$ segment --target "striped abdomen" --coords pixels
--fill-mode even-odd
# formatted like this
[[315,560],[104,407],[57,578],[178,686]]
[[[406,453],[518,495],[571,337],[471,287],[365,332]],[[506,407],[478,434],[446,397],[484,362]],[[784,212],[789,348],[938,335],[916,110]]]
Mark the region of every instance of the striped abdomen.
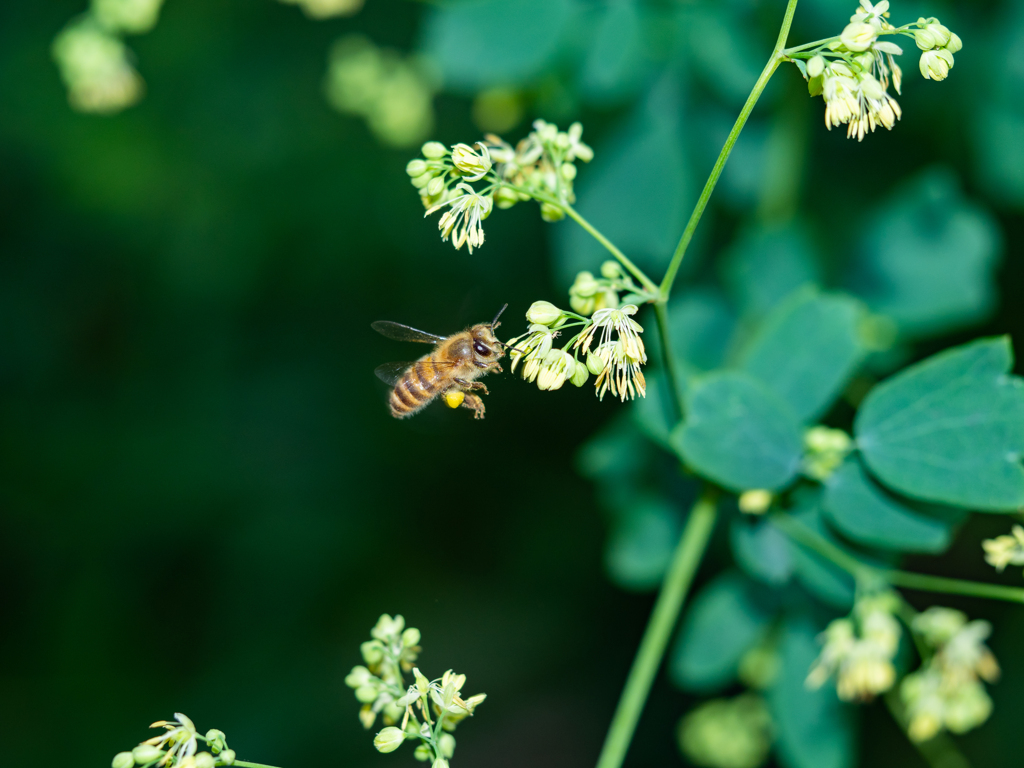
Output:
[[413,414],[422,408],[450,385],[451,363],[437,363],[427,356],[413,364],[402,376],[390,394],[389,403],[391,414],[395,417],[402,418]]

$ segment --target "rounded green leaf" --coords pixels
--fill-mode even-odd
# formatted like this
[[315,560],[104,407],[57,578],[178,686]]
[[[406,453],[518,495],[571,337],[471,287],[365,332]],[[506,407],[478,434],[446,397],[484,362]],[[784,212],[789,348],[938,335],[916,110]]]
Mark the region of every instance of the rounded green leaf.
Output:
[[686,421],[672,433],[672,443],[686,464],[700,474],[734,491],[740,492],[750,489],[778,490],[788,484],[798,471],[802,450],[802,439],[799,421],[790,407],[758,380],[742,371],[718,371],[698,380],[686,395]]
[[816,639],[820,629],[806,618],[788,620],[783,627],[779,644],[780,672],[777,681],[769,692],[768,701],[776,728],[776,749],[779,762],[783,768],[849,768],[856,762],[853,714],[850,707],[839,702],[834,686],[828,685],[810,691],[804,683],[810,667],[821,649]]
[[679,516],[671,505],[661,498],[647,498],[637,502],[621,512],[613,527],[605,552],[605,566],[611,580],[623,588],[640,591],[654,588],[659,585],[671,559],[679,529]]
[[851,296],[840,294],[821,294],[811,287],[798,291],[777,307],[765,320],[744,351],[740,361],[740,367],[758,378],[789,404],[801,419],[812,421],[828,409],[857,368],[866,353],[858,330],[865,315],[862,304]]
[[799,288],[820,283],[820,275],[813,244],[805,226],[789,223],[784,225],[758,226],[744,230],[723,254],[721,272],[726,287],[744,313],[758,317],[764,315]]
[[723,687],[734,680],[742,657],[761,637],[773,617],[753,590],[754,584],[737,572],[725,572],[705,586],[696,596],[684,619],[682,627],[670,657],[669,675],[676,684],[688,690],[706,691]]
[[915,552],[937,553],[945,550],[950,543],[951,527],[946,521],[923,514],[904,505],[886,494],[871,481],[858,460],[849,460],[826,481],[822,509],[826,517],[842,533],[858,543],[879,548]]
[[978,341],[940,353],[897,374],[873,389],[862,404],[855,422],[856,441],[871,473],[891,488],[914,498],[993,512],[1012,512],[1024,506],[1024,469],[1021,465],[1021,454],[1024,449],[1024,383],[1017,377],[1009,375],[1013,360],[1009,339],[1005,337]]
[[794,560],[791,545],[787,537],[768,521],[763,519],[749,520],[744,517],[735,517],[730,526],[730,542],[734,560],[746,574],[760,581],[773,585],[779,585],[787,582],[794,571]]
[[[792,548],[794,564],[794,575],[797,581],[822,602],[839,610],[849,610],[853,604],[855,593],[855,583],[852,576],[831,561],[801,545],[794,544]],[[838,546],[842,546],[824,523],[819,507],[818,493],[800,502],[798,511],[790,513],[793,518],[823,538]]]

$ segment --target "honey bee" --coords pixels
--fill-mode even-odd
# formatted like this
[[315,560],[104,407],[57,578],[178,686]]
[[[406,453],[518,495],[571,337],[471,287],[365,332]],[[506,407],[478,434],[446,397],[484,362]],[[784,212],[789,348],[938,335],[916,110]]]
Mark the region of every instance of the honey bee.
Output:
[[392,321],[378,321],[371,324],[372,328],[387,337],[402,341],[411,341],[434,344],[433,351],[414,362],[388,363],[375,368],[375,373],[381,380],[393,387],[388,403],[391,415],[397,418],[405,418],[418,412],[440,394],[450,408],[465,407],[474,409],[474,418],[484,418],[485,408],[482,398],[473,391],[489,394],[486,385],[475,380],[493,371],[501,372],[502,368],[497,361],[504,355],[504,344],[495,337],[494,331],[500,324],[497,320],[507,306],[506,303],[490,323],[476,324],[465,330],[447,337],[437,336]]

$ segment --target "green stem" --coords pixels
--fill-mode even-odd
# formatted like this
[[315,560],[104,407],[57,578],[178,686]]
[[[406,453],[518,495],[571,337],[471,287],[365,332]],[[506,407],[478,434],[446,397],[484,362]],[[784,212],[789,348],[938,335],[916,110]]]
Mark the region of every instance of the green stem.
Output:
[[561,203],[551,200],[546,202],[550,202],[561,207],[569,217],[575,221],[586,231],[590,234],[600,243],[639,281],[646,291],[654,294],[658,291],[658,287],[653,281],[598,230],[576,211],[574,207],[567,203]]
[[955,594],[994,599],[1017,603],[1024,603],[1024,588],[1020,588],[920,574],[893,569],[882,569],[869,565],[850,555],[789,515],[782,513],[774,513],[771,518],[772,522],[784,533],[798,543],[818,553],[855,577],[858,581],[870,583],[880,581],[896,587],[949,594]]
[[659,301],[663,302],[667,301],[685,253],[732,150],[752,110],[777,67],[784,59],[784,48],[798,0],[788,0],[784,18],[776,44],[771,56],[757,80],[727,138],[676,248],[659,290]]
[[714,527],[717,515],[717,505],[714,491],[708,489],[692,508],[642,639],[618,704],[597,764],[597,768],[619,768],[623,761],[683,603]]
[[670,390],[673,413],[669,425],[670,431],[681,419],[685,411],[683,398],[675,356],[671,346],[668,310],[666,303],[659,302],[654,305],[659,334],[662,356]]

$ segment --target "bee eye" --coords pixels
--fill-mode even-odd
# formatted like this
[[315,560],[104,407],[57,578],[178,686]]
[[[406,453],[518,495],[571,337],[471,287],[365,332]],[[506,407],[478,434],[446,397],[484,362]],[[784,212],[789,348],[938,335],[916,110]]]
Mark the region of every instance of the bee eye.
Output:
[[476,353],[482,356],[490,356],[491,350],[480,342],[474,342],[474,349]]

